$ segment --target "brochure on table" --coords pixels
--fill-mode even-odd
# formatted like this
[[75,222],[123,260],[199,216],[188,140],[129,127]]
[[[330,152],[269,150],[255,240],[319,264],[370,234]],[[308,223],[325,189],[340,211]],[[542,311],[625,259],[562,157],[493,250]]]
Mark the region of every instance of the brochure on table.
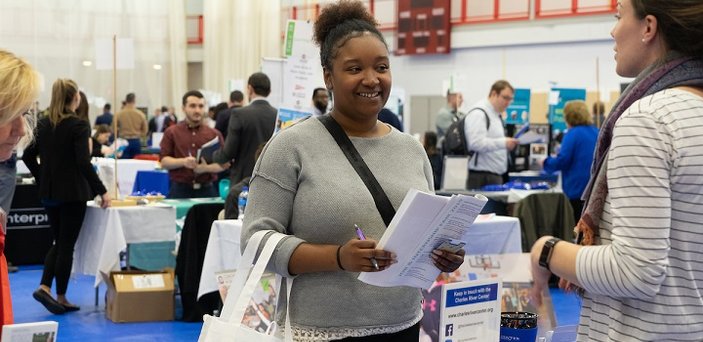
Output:
[[496,278],[446,284],[442,286],[441,314],[440,318],[439,341],[498,341],[500,329],[500,319],[501,305],[499,301],[501,289],[501,281]]

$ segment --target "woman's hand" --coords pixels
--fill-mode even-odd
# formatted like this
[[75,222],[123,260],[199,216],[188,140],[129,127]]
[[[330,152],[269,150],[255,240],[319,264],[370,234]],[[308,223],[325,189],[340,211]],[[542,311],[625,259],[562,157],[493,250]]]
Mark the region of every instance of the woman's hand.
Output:
[[458,250],[455,254],[444,250],[436,249],[430,255],[432,259],[435,266],[443,272],[452,272],[456,270],[464,262],[465,250],[463,249]]
[[[375,249],[377,242],[374,240],[366,240],[352,239],[342,246],[339,252],[339,261],[342,267],[345,271],[356,272],[375,272],[385,270],[393,264],[397,262],[396,257],[394,253],[378,249]],[[371,259],[374,258],[379,268],[375,268]]]
[[530,291],[530,298],[532,303],[536,306],[540,306],[543,300],[542,295],[543,292],[548,286],[549,279],[552,273],[545,268],[539,265],[539,258],[545,241],[552,237],[546,236],[539,239],[533,246],[531,250],[531,269],[533,280],[533,285]]
[[100,204],[100,207],[104,209],[110,206],[111,204],[111,198],[108,192],[105,193],[101,195],[101,197],[102,200]]

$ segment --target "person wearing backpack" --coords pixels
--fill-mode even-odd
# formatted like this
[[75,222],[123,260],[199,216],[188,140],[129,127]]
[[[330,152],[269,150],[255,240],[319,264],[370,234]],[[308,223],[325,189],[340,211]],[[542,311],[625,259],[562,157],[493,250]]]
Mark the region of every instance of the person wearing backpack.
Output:
[[469,176],[467,180],[467,189],[480,189],[483,185],[498,184],[503,184],[502,175],[508,171],[508,165],[509,151],[514,150],[518,144],[517,138],[505,137],[502,114],[514,98],[514,89],[506,80],[499,80],[492,85],[488,98],[477,102],[466,115],[464,129],[469,154],[473,154],[469,162]]
[[453,90],[447,90],[446,99],[447,97],[447,105],[441,108],[439,111],[435,122],[437,135],[439,140],[443,139],[448,129],[452,123],[456,122],[463,118],[464,114],[459,112],[458,109],[461,105],[463,101],[462,94]]

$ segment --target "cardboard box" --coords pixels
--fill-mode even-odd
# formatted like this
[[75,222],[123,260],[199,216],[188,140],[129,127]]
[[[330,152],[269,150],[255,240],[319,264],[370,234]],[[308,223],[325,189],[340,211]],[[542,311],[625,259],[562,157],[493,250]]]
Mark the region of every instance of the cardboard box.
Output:
[[147,272],[137,271],[120,271],[111,272],[107,282],[106,314],[107,318],[115,322],[169,321],[174,319],[174,280],[172,274],[166,271]]

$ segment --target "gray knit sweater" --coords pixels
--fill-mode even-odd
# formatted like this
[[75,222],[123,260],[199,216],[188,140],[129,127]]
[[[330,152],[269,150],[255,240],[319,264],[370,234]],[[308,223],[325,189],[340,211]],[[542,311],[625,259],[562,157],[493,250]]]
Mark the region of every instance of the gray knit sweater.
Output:
[[[288,277],[289,257],[300,243],[325,244],[343,244],[355,237],[354,224],[359,224],[369,239],[379,240],[386,228],[370,193],[327,130],[317,119],[308,119],[284,130],[269,142],[254,169],[242,235],[242,249],[255,231],[273,229],[291,236],[280,243],[269,266],[277,273]],[[319,341],[400,331],[417,323],[422,315],[420,289],[405,287],[384,288],[369,285],[357,280],[358,273],[339,271],[304,274],[295,278],[290,301],[290,310],[296,341]],[[432,173],[430,164],[422,146],[411,136],[392,129],[391,133],[378,138],[364,138],[350,137],[353,143],[383,188],[395,208],[399,206],[408,190],[414,188],[423,191],[432,191]]]

